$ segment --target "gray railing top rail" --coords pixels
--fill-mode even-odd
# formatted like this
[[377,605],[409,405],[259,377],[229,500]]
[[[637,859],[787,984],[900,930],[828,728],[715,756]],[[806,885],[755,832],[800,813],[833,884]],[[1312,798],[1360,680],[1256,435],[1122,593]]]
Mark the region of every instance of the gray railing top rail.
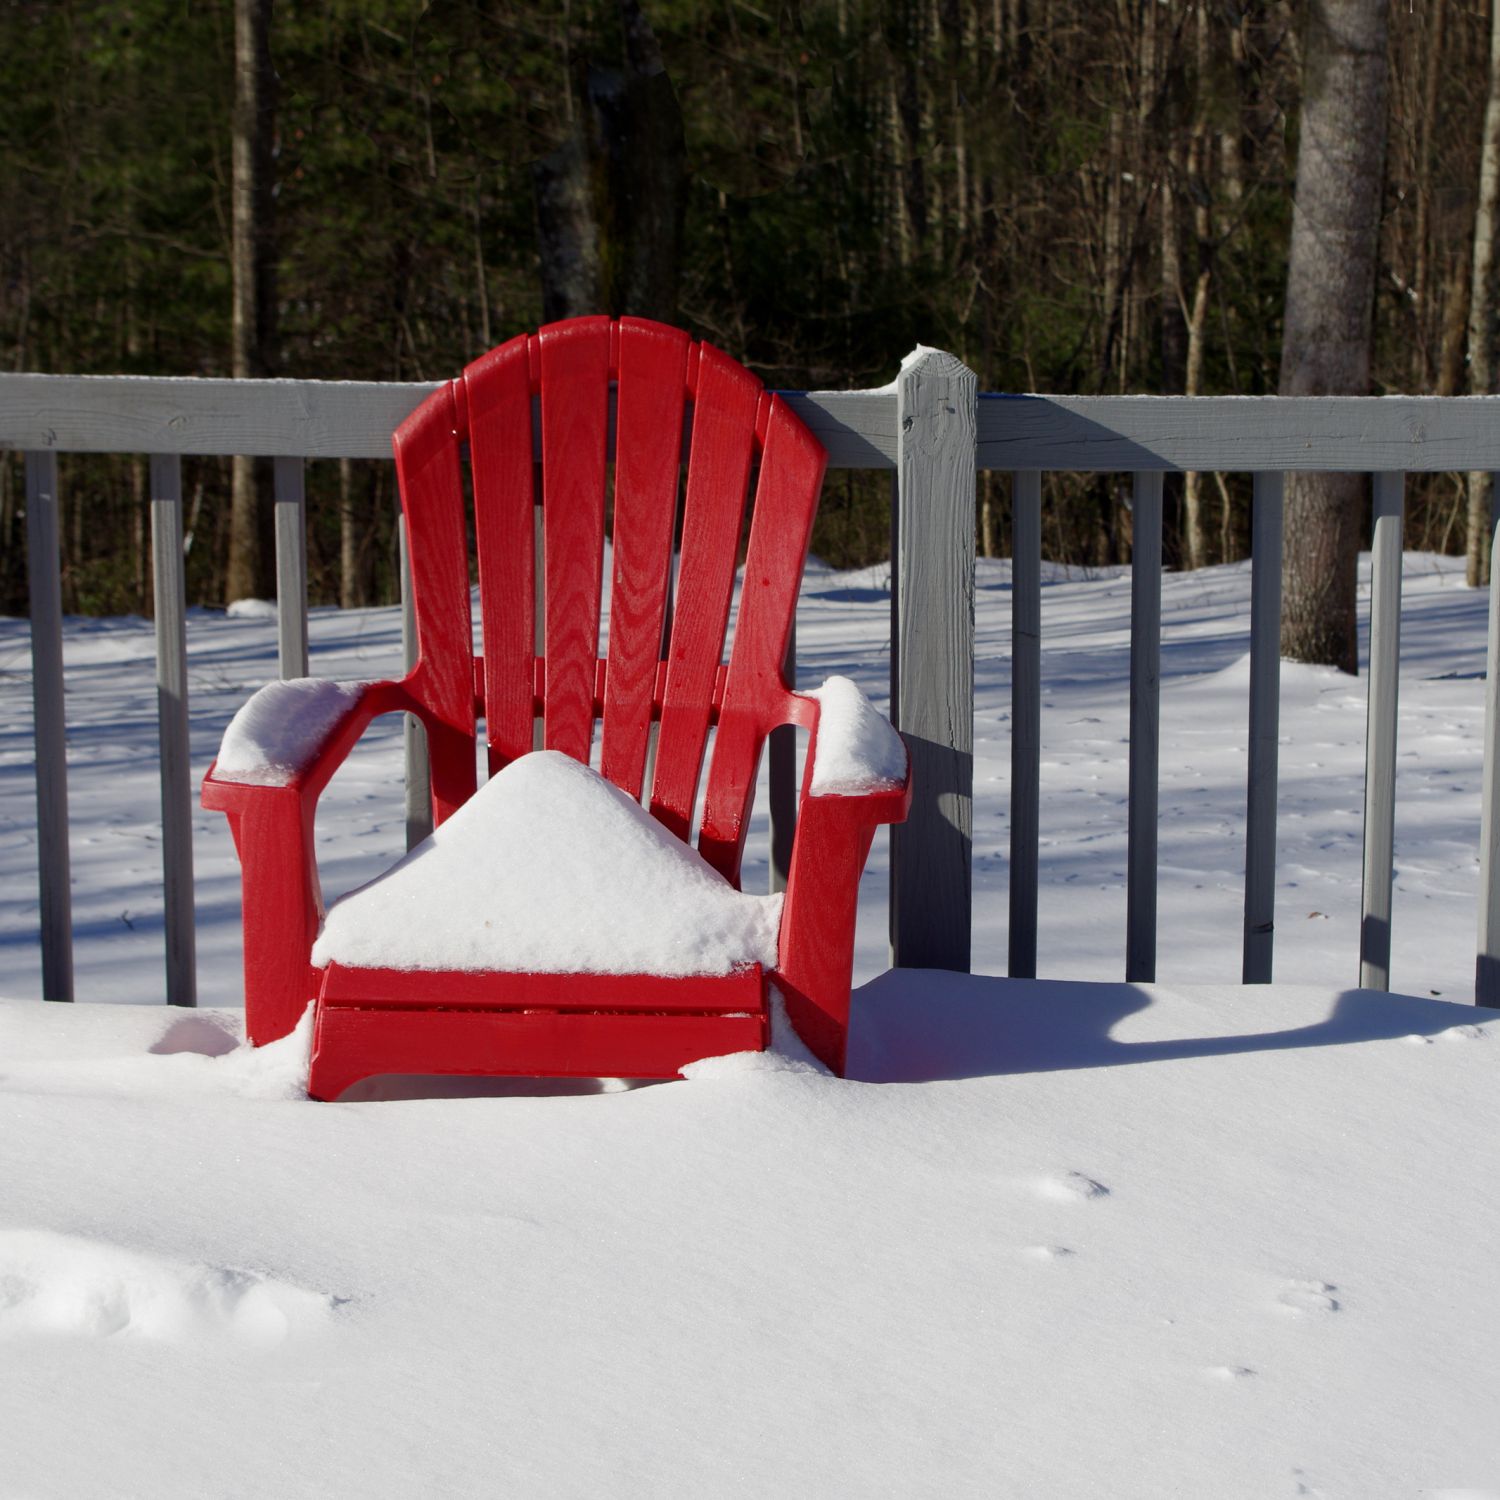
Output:
[[[1161,470],[1421,472],[1500,468],[1500,397],[1276,397],[1050,396],[983,393],[977,400],[977,465],[980,469],[1144,472]],[[0,373],[0,449],[34,451],[388,459],[391,431],[437,384]],[[783,392],[824,444],[834,468],[893,468],[897,460],[897,396],[893,388],[869,391]]]

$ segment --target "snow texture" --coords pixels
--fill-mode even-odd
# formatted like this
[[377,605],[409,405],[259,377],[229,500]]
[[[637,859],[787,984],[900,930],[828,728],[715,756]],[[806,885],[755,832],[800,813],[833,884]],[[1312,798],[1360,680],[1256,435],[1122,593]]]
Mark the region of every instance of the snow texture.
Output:
[[288,784],[308,764],[331,730],[356,703],[365,683],[308,678],[272,682],[260,688],[237,712],[225,731],[217,762],[215,778],[228,782],[278,786]]
[[820,702],[817,745],[811,782],[811,795],[851,796],[898,789],[904,784],[907,768],[906,752],[902,739],[850,678],[835,675],[826,679],[821,688],[803,694]]
[[555,750],[524,755],[500,771],[469,801],[386,874],[332,905],[314,950],[314,963],[369,967],[548,973],[645,973],[664,976],[723,975],[749,964],[774,967],[782,897],[744,895],[633,800],[590,768]]

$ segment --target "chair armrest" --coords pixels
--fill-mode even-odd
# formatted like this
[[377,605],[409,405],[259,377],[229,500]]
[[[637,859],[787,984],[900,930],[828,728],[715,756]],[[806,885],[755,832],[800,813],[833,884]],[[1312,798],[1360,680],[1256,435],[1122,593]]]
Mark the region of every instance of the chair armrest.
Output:
[[850,679],[834,675],[821,688],[794,695],[800,700],[815,705],[807,723],[811,736],[801,795],[801,809],[805,811],[809,800],[834,799],[859,805],[842,809],[845,816],[873,823],[904,821],[910,804],[910,766],[908,753],[898,733]]
[[403,682],[342,682],[325,679],[303,678],[273,682],[261,688],[241,707],[227,727],[219,753],[203,781],[202,805],[227,812],[267,790],[286,790],[315,799],[372,719],[384,713],[419,710]]

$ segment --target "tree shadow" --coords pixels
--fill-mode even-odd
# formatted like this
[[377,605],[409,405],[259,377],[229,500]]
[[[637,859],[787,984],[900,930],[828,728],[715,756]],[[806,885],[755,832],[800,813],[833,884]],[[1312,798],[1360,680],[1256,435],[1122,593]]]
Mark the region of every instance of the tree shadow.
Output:
[[[847,1077],[864,1082],[923,1082],[1125,1065],[1276,1050],[1349,1045],[1409,1036],[1432,1036],[1456,1026],[1500,1019],[1500,1010],[1356,988],[1339,993],[1325,1018],[1302,1026],[1253,1032],[1126,1042],[1112,1037],[1117,1025],[1158,1003],[1151,991],[1134,984],[1010,979],[911,969],[890,971],[860,988],[853,997]],[[1234,992],[1254,998],[1254,987]]]

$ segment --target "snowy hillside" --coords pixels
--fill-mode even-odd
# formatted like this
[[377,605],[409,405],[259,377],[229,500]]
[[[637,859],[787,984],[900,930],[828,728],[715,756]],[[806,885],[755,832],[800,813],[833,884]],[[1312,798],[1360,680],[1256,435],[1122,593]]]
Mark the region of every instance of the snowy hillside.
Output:
[[[239,1046],[237,872],[221,818],[197,819],[201,989],[203,1012],[164,1009],[150,628],[140,621],[70,621],[67,648],[78,993],[73,1008],[39,1003],[26,625],[0,621],[0,1270],[0,1500],[324,1496],[690,1496],[1277,1497],[1500,1497],[1500,1284],[1497,1280],[1500,1015],[1465,1003],[1472,997],[1485,601],[1446,560],[1408,556],[1403,637],[1392,997],[1355,991],[1365,681],[1285,667],[1276,987],[1238,988],[1249,577],[1244,567],[1166,578],[1163,598],[1161,987],[1123,985],[1128,574],[1054,575],[1044,593],[1041,982],[1004,982],[1009,600],[1004,565],[982,564],[978,610],[975,976],[884,973],[883,841],[865,885],[848,1083],[822,1075],[783,1034],[780,1053],[700,1063],[686,1082],[654,1086],[369,1082],[335,1106],[298,1098],[302,1039],[254,1052]],[[399,726],[380,725],[327,795],[317,831],[329,897],[400,854]],[[798,619],[805,684],[842,672],[883,700],[889,607],[878,576],[812,573]],[[198,612],[189,620],[194,766],[204,769],[233,710],[275,667],[273,622]],[[394,610],[313,616],[314,671],[346,679],[382,675],[400,654]],[[763,822],[746,885],[764,889]]]

